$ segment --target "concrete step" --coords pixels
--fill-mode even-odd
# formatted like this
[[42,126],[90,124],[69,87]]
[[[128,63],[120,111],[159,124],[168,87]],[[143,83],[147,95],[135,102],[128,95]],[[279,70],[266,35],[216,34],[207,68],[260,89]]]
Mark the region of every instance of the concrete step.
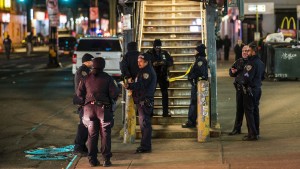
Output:
[[[152,118],[152,125],[181,125],[181,124],[186,122],[187,121],[187,117],[186,115],[184,116],[174,116],[170,117],[154,116]],[[138,115],[137,118],[137,124],[139,124],[138,121]]]
[[[182,128],[180,124],[176,125],[152,125],[152,130],[153,128],[152,134],[152,138],[197,138],[197,132],[196,128]],[[136,134],[137,138],[141,139],[141,131],[139,125],[137,125],[136,128]]]

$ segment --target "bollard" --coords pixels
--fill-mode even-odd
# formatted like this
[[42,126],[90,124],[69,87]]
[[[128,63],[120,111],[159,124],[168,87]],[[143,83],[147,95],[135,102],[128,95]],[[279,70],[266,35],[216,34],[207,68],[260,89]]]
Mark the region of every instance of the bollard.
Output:
[[197,132],[198,142],[205,142],[209,141],[210,137],[210,111],[209,107],[210,103],[209,84],[209,82],[208,81],[200,80],[197,85],[197,123],[198,121],[197,128]]
[[126,90],[126,95],[125,110],[125,114],[124,131],[124,143],[135,143],[136,133],[136,116],[133,99],[131,93],[132,95],[132,91]]

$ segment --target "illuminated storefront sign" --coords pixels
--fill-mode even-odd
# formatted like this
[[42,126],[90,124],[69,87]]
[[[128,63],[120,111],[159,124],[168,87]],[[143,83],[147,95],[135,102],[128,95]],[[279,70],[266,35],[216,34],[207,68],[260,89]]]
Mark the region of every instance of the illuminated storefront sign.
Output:
[[2,13],[1,20],[2,22],[9,23],[10,21],[10,14],[8,13]]
[[263,2],[261,3],[245,3],[244,6],[245,11],[243,12],[246,14],[256,14],[257,11],[260,14],[274,14],[274,3],[266,3],[268,2],[264,3]]

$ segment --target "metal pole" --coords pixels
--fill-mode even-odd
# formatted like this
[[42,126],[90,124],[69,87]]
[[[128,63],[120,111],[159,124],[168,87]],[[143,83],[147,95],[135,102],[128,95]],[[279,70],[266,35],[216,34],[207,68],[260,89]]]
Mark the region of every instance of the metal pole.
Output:
[[206,17],[207,17],[206,21],[207,31],[208,29],[207,33],[207,42],[208,60],[210,69],[211,77],[211,104],[210,103],[211,109],[211,127],[214,128],[218,123],[217,104],[217,83],[216,72],[217,68],[216,55],[216,40],[215,31],[216,11],[216,6],[212,5],[208,5],[206,9]]

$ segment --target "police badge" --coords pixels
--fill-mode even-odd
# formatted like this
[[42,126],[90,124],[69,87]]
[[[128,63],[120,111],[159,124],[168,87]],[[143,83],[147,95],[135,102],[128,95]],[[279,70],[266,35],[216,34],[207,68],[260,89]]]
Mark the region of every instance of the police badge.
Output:
[[246,70],[249,71],[253,68],[252,67],[251,65],[246,65]]
[[87,74],[87,72],[83,71],[81,72],[82,76],[86,76]]
[[144,73],[143,76],[144,79],[148,79],[149,78],[149,74],[148,73]]
[[201,67],[203,63],[202,61],[199,61],[198,64],[199,67]]

